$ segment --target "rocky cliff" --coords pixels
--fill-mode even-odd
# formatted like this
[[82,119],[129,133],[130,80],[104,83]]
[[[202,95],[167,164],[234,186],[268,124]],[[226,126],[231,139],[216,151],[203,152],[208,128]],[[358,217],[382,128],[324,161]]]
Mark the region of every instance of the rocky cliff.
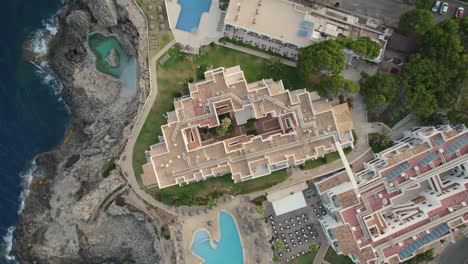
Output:
[[111,160],[119,155],[124,145],[135,116],[145,97],[143,89],[139,89],[132,98],[121,96],[119,81],[113,77],[97,72],[93,63],[94,59],[87,46],[87,37],[90,32],[98,31],[104,34],[113,34],[117,36],[126,51],[138,58],[139,64],[140,87],[144,87],[146,81],[142,77],[142,73],[146,67],[147,46],[144,19],[130,0],[113,0],[91,1],[70,0],[56,13],[59,21],[59,32],[51,44],[49,55],[51,67],[64,86],[62,96],[71,110],[70,126],[61,145],[37,158],[36,162],[43,174],[32,181],[30,193],[14,234],[14,244],[13,253],[20,263],[160,263],[160,246],[156,231],[151,220],[144,215],[121,204],[123,210],[116,210],[117,205],[111,203],[116,194],[126,189],[126,183],[117,169],[111,172],[109,177],[103,178],[103,172]]

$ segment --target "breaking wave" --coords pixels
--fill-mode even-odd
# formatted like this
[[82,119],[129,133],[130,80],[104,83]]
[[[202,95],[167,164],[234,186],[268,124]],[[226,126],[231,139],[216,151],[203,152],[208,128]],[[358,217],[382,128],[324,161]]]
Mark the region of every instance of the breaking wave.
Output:
[[[48,44],[51,39],[58,31],[58,23],[55,15],[42,21],[42,27],[33,33],[30,42],[29,51],[34,54],[36,58],[39,58],[47,55],[48,49]],[[60,95],[63,87],[61,83],[56,79],[47,61],[43,60],[34,61],[30,60],[29,62],[35,67],[35,73],[40,77],[42,84],[49,86],[59,101],[64,102]],[[22,181],[22,190],[19,197],[19,201],[20,203],[17,212],[19,216],[25,207],[25,203],[30,191],[30,187],[33,179],[38,173],[36,162],[34,157],[29,167],[20,174],[20,177]],[[11,255],[10,256],[13,244],[13,234],[16,226],[10,226],[3,238],[1,249],[4,253],[4,257],[8,263],[16,263],[15,257]]]
[[37,55],[46,55],[48,51],[48,44],[51,39],[55,36],[58,31],[58,22],[55,14],[47,19],[42,20],[42,28],[34,32],[31,42],[30,48],[33,53]]
[[[22,182],[22,190],[20,194],[19,199],[20,204],[17,211],[18,215],[22,212],[25,206],[25,202],[29,194],[30,190],[30,186],[34,177],[36,176],[40,176],[40,171],[38,174],[35,158],[31,161],[31,164],[27,170],[23,171],[20,175]],[[7,232],[3,238],[4,245],[5,251],[5,257],[8,261],[12,261],[12,263],[16,263],[15,261],[15,257],[10,255],[12,247],[13,235],[14,229],[15,231],[15,226],[10,226],[7,231]]]

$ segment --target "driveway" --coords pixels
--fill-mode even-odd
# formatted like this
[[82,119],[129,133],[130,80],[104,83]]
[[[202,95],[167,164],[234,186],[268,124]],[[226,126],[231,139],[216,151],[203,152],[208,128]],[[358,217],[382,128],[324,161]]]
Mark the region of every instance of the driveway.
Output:
[[465,17],[467,16],[468,8],[468,3],[456,0],[441,0],[441,2],[447,2],[449,6],[448,9],[447,13],[444,15],[439,14],[441,13],[435,13],[435,22],[438,23],[445,20],[449,19],[454,18],[456,10],[459,7],[464,7],[465,9]]
[[[339,9],[340,9],[365,15],[382,20],[387,25],[394,26],[398,26],[399,17],[406,12],[415,8],[415,6],[408,4],[401,0],[371,0],[373,1],[365,0],[329,0],[327,4],[332,5],[336,2],[340,3]],[[443,0],[440,2],[446,2],[450,5],[448,11],[445,15],[435,14],[435,22],[437,23],[454,17],[456,9],[461,6],[465,8],[465,14],[468,8],[468,3],[457,0]]]
[[328,2],[333,4],[336,2],[340,3],[339,8],[344,10],[366,15],[374,18],[382,20],[385,24],[394,26],[398,24],[399,18],[402,14],[414,8],[414,6],[407,4],[403,1],[399,0],[371,0],[373,1],[365,0],[337,0],[335,1],[331,0]]

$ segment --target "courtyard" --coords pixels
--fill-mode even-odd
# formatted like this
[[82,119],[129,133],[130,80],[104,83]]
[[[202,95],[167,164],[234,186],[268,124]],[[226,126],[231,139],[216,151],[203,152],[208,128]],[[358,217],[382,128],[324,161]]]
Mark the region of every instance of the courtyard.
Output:
[[[156,143],[159,135],[161,135],[161,126],[167,122],[165,114],[173,109],[173,99],[182,95],[186,83],[199,77],[200,68],[215,67],[229,67],[237,65],[241,66],[248,81],[252,81],[270,77],[267,66],[268,60],[227,48],[215,45],[210,45],[200,49],[200,54],[194,55],[183,53],[175,46],[168,51],[169,59],[162,65],[157,62],[158,84],[158,94],[141,131],[137,139],[133,152],[133,166],[137,180],[141,184],[142,165],[146,163],[145,152],[152,145]],[[204,197],[215,192],[221,188],[231,189],[233,194],[246,193],[250,191],[256,191],[270,187],[288,178],[284,171],[274,177],[268,176],[251,181],[244,186],[236,186],[228,176],[214,178],[207,182],[189,185],[184,188],[177,187],[160,190],[156,188],[152,189],[150,193],[157,193],[165,197],[167,203],[174,203],[174,198],[185,197],[181,200],[192,199],[196,196]],[[295,67],[284,65],[282,79],[289,84],[288,88],[293,90],[307,87],[305,83],[299,76]],[[184,189],[190,189],[192,192],[185,192]]]
[[308,189],[301,192],[305,198],[306,206],[302,208],[298,209],[278,215],[276,215],[275,208],[271,202],[266,202],[265,213],[270,231],[272,235],[272,243],[275,247],[275,254],[279,259],[281,263],[284,263],[303,258],[306,255],[314,254],[317,252],[310,246],[314,244],[320,247],[321,241],[327,241],[319,231],[321,227],[318,220],[326,212],[323,208],[318,197],[310,191],[312,189]]

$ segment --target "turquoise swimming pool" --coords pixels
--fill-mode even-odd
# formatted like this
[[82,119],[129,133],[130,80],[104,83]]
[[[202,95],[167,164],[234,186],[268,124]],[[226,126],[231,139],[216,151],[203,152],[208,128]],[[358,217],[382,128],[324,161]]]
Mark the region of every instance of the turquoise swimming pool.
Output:
[[238,230],[234,218],[229,213],[221,211],[219,215],[220,241],[213,241],[217,247],[213,248],[210,243],[210,235],[204,230],[200,230],[196,231],[193,237],[191,247],[192,252],[199,256],[204,260],[203,264],[243,264],[244,262],[243,250]]
[[181,9],[176,26],[177,29],[183,30],[189,32],[196,32],[198,28],[201,17],[204,12],[208,12],[211,5],[211,0],[177,0],[181,7]]

